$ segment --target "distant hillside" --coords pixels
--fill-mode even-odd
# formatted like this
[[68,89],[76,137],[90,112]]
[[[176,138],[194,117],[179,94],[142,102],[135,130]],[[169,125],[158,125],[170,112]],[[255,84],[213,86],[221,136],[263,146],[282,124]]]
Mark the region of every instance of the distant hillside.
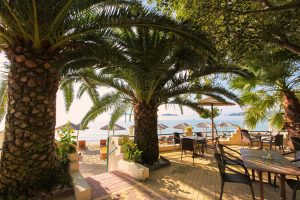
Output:
[[160,116],[178,116],[178,114],[163,114]]
[[242,112],[238,112],[240,113],[231,113],[227,115],[229,116],[243,116],[244,113]]

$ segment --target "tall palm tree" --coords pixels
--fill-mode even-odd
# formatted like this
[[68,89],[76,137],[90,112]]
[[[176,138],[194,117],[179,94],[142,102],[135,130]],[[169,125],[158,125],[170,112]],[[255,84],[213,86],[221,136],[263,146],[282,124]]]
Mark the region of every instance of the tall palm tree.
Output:
[[242,102],[247,105],[245,113],[245,122],[248,127],[254,128],[258,122],[268,120],[271,124],[279,129],[286,128],[290,136],[295,136],[300,137],[300,134],[296,125],[300,126],[300,103],[299,99],[300,85],[300,72],[298,64],[293,57],[285,51],[277,51],[269,52],[263,51],[258,55],[255,53],[249,53],[247,57],[244,60],[244,66],[247,66],[250,71],[255,75],[252,79],[246,79],[240,78],[232,82],[232,87],[242,90],[241,98]]
[[[102,113],[109,109],[113,109],[112,119],[111,124],[112,124],[129,109],[133,107],[135,127],[135,135],[134,140],[139,149],[143,151],[142,156],[143,162],[151,164],[157,160],[159,154],[158,147],[157,122],[157,110],[160,105],[165,104],[176,104],[189,107],[199,113],[203,111],[203,107],[199,107],[198,103],[185,96],[187,95],[200,94],[214,97],[223,101],[227,98],[238,101],[237,97],[220,85],[206,84],[200,80],[208,76],[221,73],[232,73],[247,76],[247,72],[234,67],[224,67],[214,65],[211,55],[205,48],[201,47],[196,48],[192,45],[173,34],[168,34],[144,28],[136,28],[128,30],[120,31],[117,35],[117,46],[122,50],[122,54],[112,60],[105,65],[99,66],[100,70],[86,69],[68,75],[80,81],[81,77],[89,80],[92,85],[106,86],[114,89],[113,91],[104,95],[94,102],[93,106],[83,119],[81,124],[86,125],[92,120]],[[79,55],[72,63],[76,66],[76,62],[81,60]],[[90,56],[94,57],[96,55],[89,52]]]
[[[144,9],[133,1],[114,0],[110,1],[102,0],[59,0],[43,1],[1,0],[0,5],[0,50],[5,52],[11,64],[8,75],[8,102],[5,129],[5,134],[0,166],[0,194],[6,195],[13,194],[17,196],[23,194],[29,196],[40,189],[51,188],[56,160],[55,150],[54,135],[56,108],[56,94],[63,69],[60,63],[69,51],[77,50],[84,46],[91,46],[95,40],[100,45],[98,61],[117,50],[109,44],[108,38],[112,36],[111,28],[119,27],[148,26],[164,30],[173,31],[180,35],[186,35],[185,28],[178,28],[178,23],[168,19],[162,15],[153,11]],[[188,36],[201,44],[201,39],[196,33]],[[135,6],[133,10],[129,5]]]

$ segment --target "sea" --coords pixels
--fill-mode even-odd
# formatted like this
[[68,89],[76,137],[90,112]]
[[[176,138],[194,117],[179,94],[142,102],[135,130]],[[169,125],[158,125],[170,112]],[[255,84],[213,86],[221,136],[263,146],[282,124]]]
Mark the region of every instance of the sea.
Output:
[[[126,120],[118,120],[117,124],[125,128],[125,130],[115,131],[114,132],[105,130],[101,130],[100,128],[108,124],[108,121],[102,120],[100,116],[97,120],[89,124],[87,130],[79,131],[78,140],[85,140],[89,142],[98,141],[101,139],[105,139],[109,136],[113,135],[128,135],[130,126],[134,125],[133,118],[132,121]],[[206,132],[211,132],[210,128],[206,129],[197,127],[196,124],[203,122],[211,123],[210,119],[204,119],[198,118],[194,116],[183,116],[180,115],[176,116],[158,116],[158,123],[166,125],[168,128],[162,130],[158,130],[158,134],[171,134],[174,132],[183,132],[183,130],[173,129],[174,126],[180,123],[187,123],[193,127],[193,132],[203,131]],[[219,133],[226,132],[231,132],[235,131],[236,127],[229,127],[221,128],[217,126],[219,124],[223,122],[228,122],[235,125],[239,126],[242,128],[248,128],[243,125],[243,116],[219,116],[214,119],[214,121]],[[268,131],[269,127],[268,123],[259,123],[253,131]],[[209,135],[210,133],[206,133]]]

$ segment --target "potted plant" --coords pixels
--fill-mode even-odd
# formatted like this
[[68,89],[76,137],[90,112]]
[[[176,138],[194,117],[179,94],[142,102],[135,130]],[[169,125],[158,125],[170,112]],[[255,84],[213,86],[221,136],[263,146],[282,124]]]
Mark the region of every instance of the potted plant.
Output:
[[192,126],[188,126],[186,127],[185,128],[185,135],[188,136],[192,136],[193,134],[192,129],[194,128]]

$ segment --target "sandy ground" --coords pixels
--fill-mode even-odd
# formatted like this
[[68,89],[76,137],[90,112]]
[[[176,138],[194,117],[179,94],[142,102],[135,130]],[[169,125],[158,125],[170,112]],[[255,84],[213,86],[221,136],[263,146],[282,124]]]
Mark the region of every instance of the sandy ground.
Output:
[[106,160],[101,160],[99,154],[99,143],[97,142],[91,142],[87,143],[87,149],[85,150],[80,150],[81,155],[79,160],[80,170],[84,177],[86,177],[106,172]]

